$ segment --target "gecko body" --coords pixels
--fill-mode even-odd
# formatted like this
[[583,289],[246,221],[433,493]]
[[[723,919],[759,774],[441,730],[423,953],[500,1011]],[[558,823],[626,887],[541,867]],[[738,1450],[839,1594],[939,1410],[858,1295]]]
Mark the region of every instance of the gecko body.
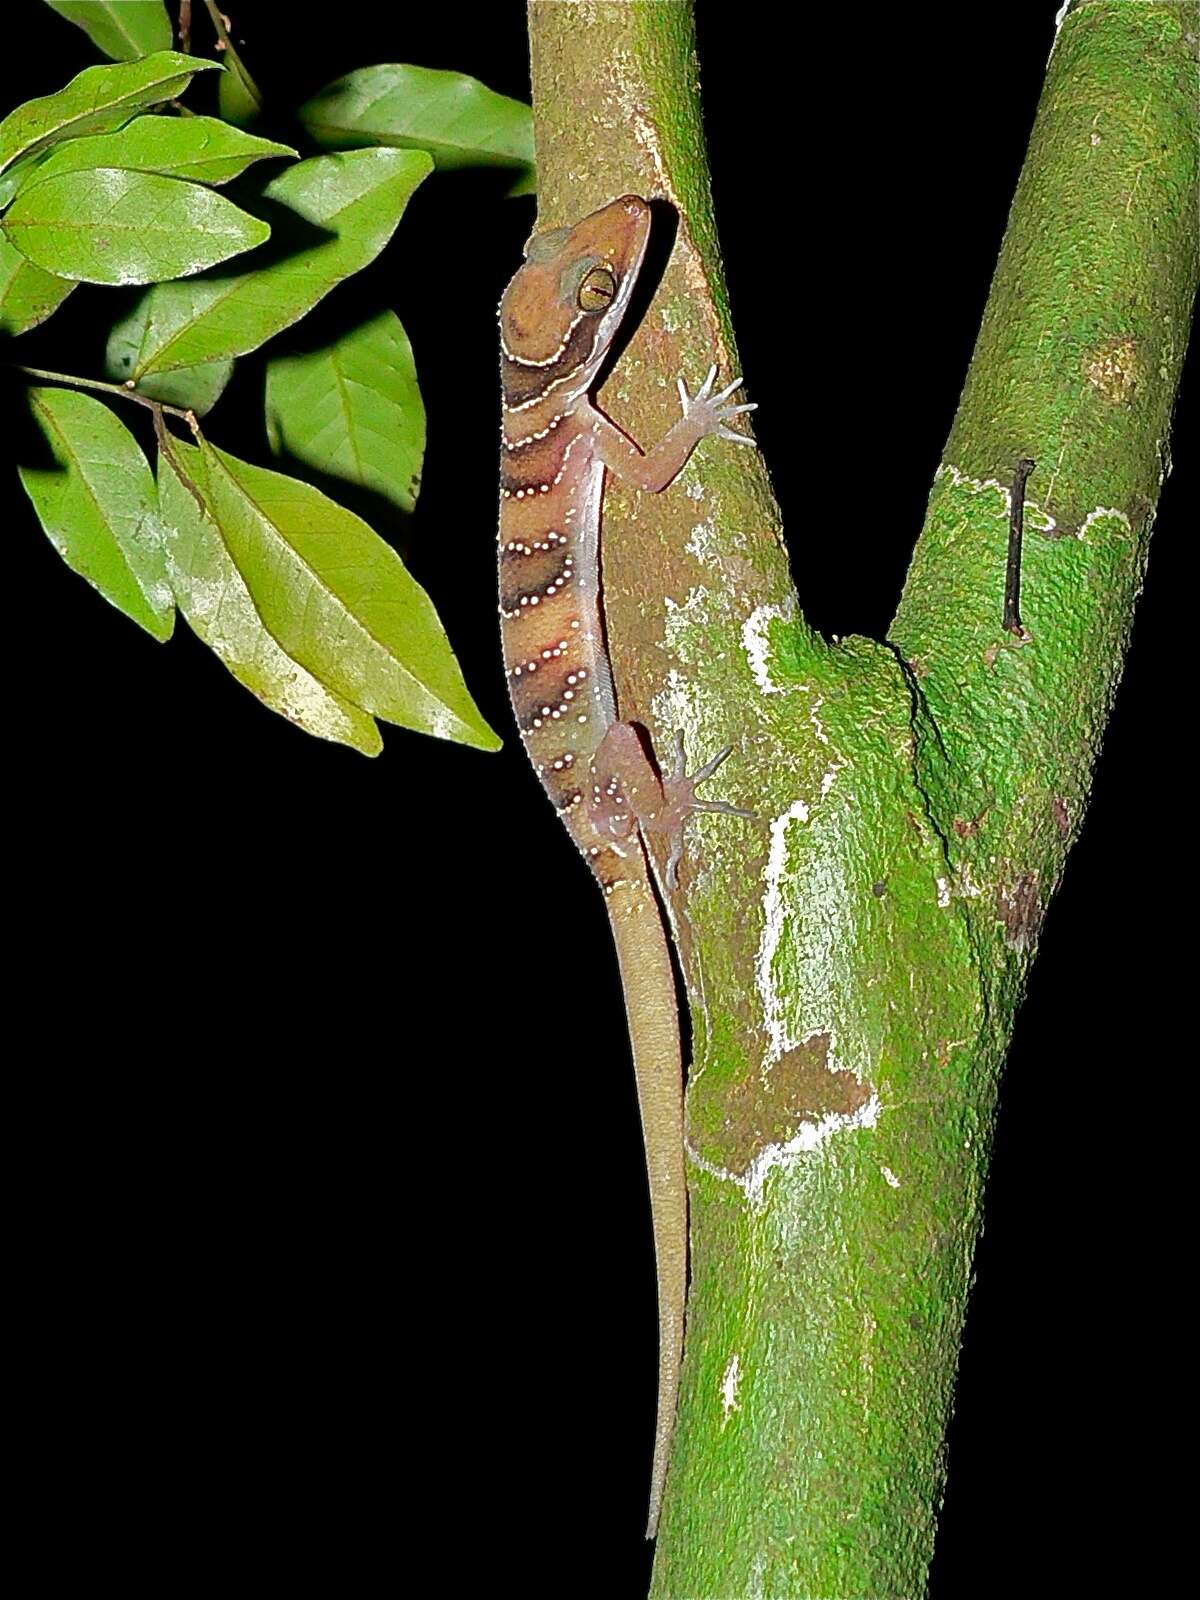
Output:
[[619,719],[602,613],[600,533],[603,480],[607,469],[651,493],[669,487],[700,440],[711,434],[752,444],[725,423],[753,406],[728,403],[740,380],[713,394],[714,368],[694,398],[678,383],[684,414],[653,450],[643,454],[588,398],[622,320],[646,250],[652,213],[644,199],[625,195],[571,226],[534,236],[500,304],[503,409],[500,490],[499,578],[502,643],[514,716],[538,776],[606,896],[626,1002],[645,1143],[657,1264],[659,1315],[659,1388],[647,1536],[656,1533],[676,1411],[682,1349],[687,1267],[687,1207],[683,1141],[683,1078],[675,990],[667,936],[640,833],[662,832],[672,839],[667,884],[673,888],[685,817],[693,810],[739,811],[720,802],[697,801],[695,789],[729,752],[723,751],[690,779],[683,771],[681,738],[672,771],[664,777],[650,757],[642,730]]

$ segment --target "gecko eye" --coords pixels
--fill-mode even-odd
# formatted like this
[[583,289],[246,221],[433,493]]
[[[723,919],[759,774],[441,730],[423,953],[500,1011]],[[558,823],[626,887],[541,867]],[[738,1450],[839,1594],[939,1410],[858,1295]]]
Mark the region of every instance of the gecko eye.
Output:
[[597,267],[590,270],[583,279],[578,292],[577,301],[579,308],[586,312],[596,312],[606,310],[612,302],[616,293],[616,280],[612,272],[603,267]]

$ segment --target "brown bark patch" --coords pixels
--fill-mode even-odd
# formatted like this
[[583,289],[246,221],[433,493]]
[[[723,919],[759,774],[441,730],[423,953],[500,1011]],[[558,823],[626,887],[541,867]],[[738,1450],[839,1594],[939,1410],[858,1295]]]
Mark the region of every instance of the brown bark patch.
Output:
[[1058,795],[1054,795],[1051,802],[1054,819],[1061,838],[1066,839],[1070,832],[1070,821],[1069,810],[1066,800]]
[[1042,921],[1043,913],[1038,887],[1038,881],[1036,872],[1027,872],[1020,875],[1009,884],[1001,883],[996,886],[996,906],[999,919],[1004,926],[1006,943],[1014,950],[1023,951],[1031,947],[1036,939]]
[[1152,518],[1154,508],[1151,502],[1142,494],[1136,493],[1131,497],[1127,513],[1131,528],[1135,536],[1140,537],[1148,532]]
[[1135,340],[1127,336],[1122,336],[1107,341],[1086,357],[1084,370],[1088,381],[1106,400],[1115,405],[1124,404],[1129,401],[1138,386],[1141,376]]
[[789,1142],[804,1122],[817,1123],[830,1114],[851,1116],[867,1102],[873,1090],[852,1071],[829,1065],[830,1036],[819,1032],[800,1045],[789,1050],[765,1072],[729,1089],[727,1100],[728,1113],[723,1138],[730,1170],[743,1174],[766,1147]]
[[953,818],[952,826],[956,834],[961,838],[969,838],[977,834],[987,813],[988,808],[986,806],[971,819]]

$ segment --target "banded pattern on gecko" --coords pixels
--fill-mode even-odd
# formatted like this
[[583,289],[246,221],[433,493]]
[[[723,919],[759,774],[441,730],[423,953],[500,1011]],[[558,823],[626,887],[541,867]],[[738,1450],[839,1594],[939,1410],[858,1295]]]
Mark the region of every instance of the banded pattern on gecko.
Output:
[[699,801],[694,790],[729,753],[722,751],[690,779],[683,772],[682,736],[670,776],[661,777],[636,726],[619,720],[605,640],[601,593],[600,522],[605,468],[653,493],[669,487],[698,443],[709,434],[753,444],[725,423],[754,406],[729,403],[741,380],[714,394],[715,366],[694,398],[679,380],[683,417],[644,455],[588,398],[623,316],[647,246],[652,213],[644,199],[625,195],[571,226],[534,236],[500,304],[503,406],[499,569],[503,648],[514,715],[540,780],[607,896],[625,997],[644,1133],[657,1262],[660,1340],[658,1406],[647,1537],[657,1532],[676,1409],[682,1350],[687,1264],[687,1206],[683,1148],[683,1072],[669,947],[639,829],[671,836],[668,886],[673,888],[685,817],[695,809],[749,815],[721,802]]

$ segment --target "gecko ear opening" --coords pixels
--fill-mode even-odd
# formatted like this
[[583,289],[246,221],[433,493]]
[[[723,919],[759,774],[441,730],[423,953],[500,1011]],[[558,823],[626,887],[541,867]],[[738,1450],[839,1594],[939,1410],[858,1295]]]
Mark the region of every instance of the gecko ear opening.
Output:
[[525,245],[524,255],[526,260],[534,262],[543,261],[555,255],[571,232],[568,226],[533,234]]

